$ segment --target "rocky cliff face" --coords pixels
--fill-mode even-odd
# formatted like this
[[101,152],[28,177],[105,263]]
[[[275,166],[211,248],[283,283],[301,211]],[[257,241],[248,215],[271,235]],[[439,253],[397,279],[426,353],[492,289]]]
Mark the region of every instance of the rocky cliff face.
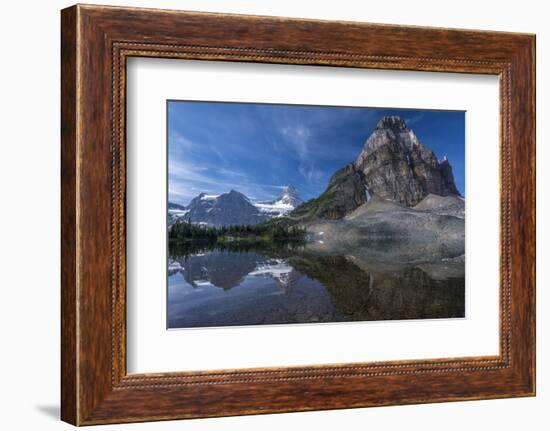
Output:
[[357,170],[354,164],[350,163],[335,173],[331,178],[326,190],[317,198],[311,200],[303,204],[294,210],[290,215],[296,217],[306,220],[309,220],[317,218],[333,220],[340,219],[352,211],[359,206],[367,202],[368,197],[368,193],[365,187],[364,175],[361,171]]
[[363,149],[355,161],[345,166],[333,175],[324,193],[317,198],[309,201],[297,208],[291,215],[307,220],[316,219],[342,219],[375,196],[408,207],[413,207],[421,202],[427,195],[448,196],[460,196],[455,184],[451,166],[446,157],[440,162],[431,150],[420,142],[413,131],[408,128],[403,120],[396,116],[386,116],[381,119],[373,132],[366,141]]
[[385,199],[389,199],[408,206],[414,206],[430,193],[441,196],[460,195],[455,185],[451,166],[446,158],[439,162],[434,153],[420,142],[413,131],[409,129],[401,118],[396,116],[388,116],[381,119],[373,132],[366,141],[363,149],[354,163],[355,167],[364,174],[366,186],[370,194],[376,194]]

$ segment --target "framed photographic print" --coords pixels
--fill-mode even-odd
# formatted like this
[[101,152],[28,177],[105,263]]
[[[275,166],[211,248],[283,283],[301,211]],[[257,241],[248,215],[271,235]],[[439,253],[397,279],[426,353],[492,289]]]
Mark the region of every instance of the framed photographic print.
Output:
[[[465,317],[465,224],[464,176],[464,112],[242,103],[179,101],[168,101],[168,271],[167,320],[169,329],[200,327]],[[414,134],[413,125],[444,154],[441,160]],[[461,171],[454,174],[447,154],[451,152]]]
[[535,395],[535,98],[534,35],[80,5],[62,10],[62,420],[81,425],[527,396]]

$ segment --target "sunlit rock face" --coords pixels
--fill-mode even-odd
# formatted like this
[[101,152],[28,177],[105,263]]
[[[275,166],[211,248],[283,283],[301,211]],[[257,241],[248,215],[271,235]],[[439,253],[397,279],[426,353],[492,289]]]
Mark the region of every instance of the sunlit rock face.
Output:
[[386,116],[379,121],[376,128],[366,141],[363,149],[354,163],[355,168],[363,174],[366,187],[369,193],[409,206],[417,205],[421,200],[429,194],[444,196],[459,194],[455,184],[451,166],[446,158],[439,161],[431,149],[422,144],[412,130],[408,128],[403,120],[396,116]]
[[366,141],[362,150],[355,161],[345,166],[333,174],[325,191],[318,197],[299,206],[291,215],[307,221],[316,219],[337,220],[344,218],[374,198],[408,207],[415,207],[428,196],[461,197],[455,184],[451,166],[446,157],[439,161],[433,151],[421,143],[413,131],[407,127],[404,121],[399,116],[386,116],[379,121],[375,129]]

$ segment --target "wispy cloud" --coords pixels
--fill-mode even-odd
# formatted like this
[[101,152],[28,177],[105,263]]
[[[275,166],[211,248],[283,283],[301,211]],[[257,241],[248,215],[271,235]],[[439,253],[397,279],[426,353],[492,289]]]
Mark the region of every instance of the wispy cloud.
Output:
[[[202,191],[213,195],[235,189],[254,199],[266,200],[275,197],[282,187],[290,183],[296,186],[304,199],[315,197],[325,189],[332,174],[346,164],[355,159],[378,121],[384,115],[400,115],[410,127],[436,121],[441,125],[439,129],[432,128],[434,142],[441,142],[446,153],[451,146],[448,131],[440,116],[434,117],[430,111],[369,108],[326,107],[235,103],[193,102],[170,102],[169,107],[169,185],[170,197],[184,203]],[[445,140],[434,139],[445,132]]]
[[177,130],[173,127],[169,127],[169,133],[168,141],[170,145],[172,153],[188,155],[199,151],[205,151],[209,152],[221,162],[225,162],[226,159],[215,143],[213,143],[211,139],[205,138],[199,141],[189,138]]
[[170,160],[168,169],[169,177],[169,198],[177,202],[187,201],[202,192],[207,193],[220,194],[233,189],[243,193],[252,199],[274,198],[285,185],[260,183],[255,182],[243,172],[241,172],[209,165],[198,166],[194,164],[180,160]]
[[281,133],[284,138],[289,145],[294,151],[300,160],[307,158],[309,151],[309,144],[310,138],[312,134],[311,130],[305,126],[301,124],[287,124],[281,129]]
[[309,185],[315,184],[322,180],[324,175],[323,171],[316,166],[316,159],[318,155],[318,149],[314,137],[317,130],[306,121],[297,116],[292,117],[287,115],[278,120],[279,126],[279,131],[283,142],[288,149],[293,153],[297,163],[297,169],[299,173]]
[[209,167],[205,166],[198,166],[181,160],[177,160],[169,159],[169,176],[179,180],[184,180],[203,183],[208,184],[215,184],[218,182],[213,179],[207,174]]
[[169,143],[179,150],[188,150],[192,149],[196,144],[191,140],[182,135],[181,133],[170,127],[169,132]]
[[[190,189],[173,187],[172,188],[172,184],[169,191],[169,202],[182,204],[186,204],[192,199],[199,194],[199,193]],[[205,191],[206,194],[209,191]]]
[[425,115],[422,111],[411,116],[403,118],[406,124],[408,128],[418,122],[423,120]]
[[316,167],[312,164],[309,165],[305,163],[298,165],[298,170],[301,175],[310,183],[317,183],[321,181],[324,177],[324,172]]

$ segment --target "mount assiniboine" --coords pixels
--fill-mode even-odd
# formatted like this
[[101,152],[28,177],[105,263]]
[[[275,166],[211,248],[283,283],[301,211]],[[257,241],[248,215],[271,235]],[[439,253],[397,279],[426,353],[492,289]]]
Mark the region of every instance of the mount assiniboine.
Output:
[[295,188],[291,185],[283,188],[278,198],[272,201],[253,201],[244,194],[234,190],[218,195],[208,195],[202,192],[185,206],[169,202],[169,226],[179,219],[190,220],[194,223],[198,223],[218,227],[222,226],[256,224],[277,217],[284,216],[293,210],[303,202]]

